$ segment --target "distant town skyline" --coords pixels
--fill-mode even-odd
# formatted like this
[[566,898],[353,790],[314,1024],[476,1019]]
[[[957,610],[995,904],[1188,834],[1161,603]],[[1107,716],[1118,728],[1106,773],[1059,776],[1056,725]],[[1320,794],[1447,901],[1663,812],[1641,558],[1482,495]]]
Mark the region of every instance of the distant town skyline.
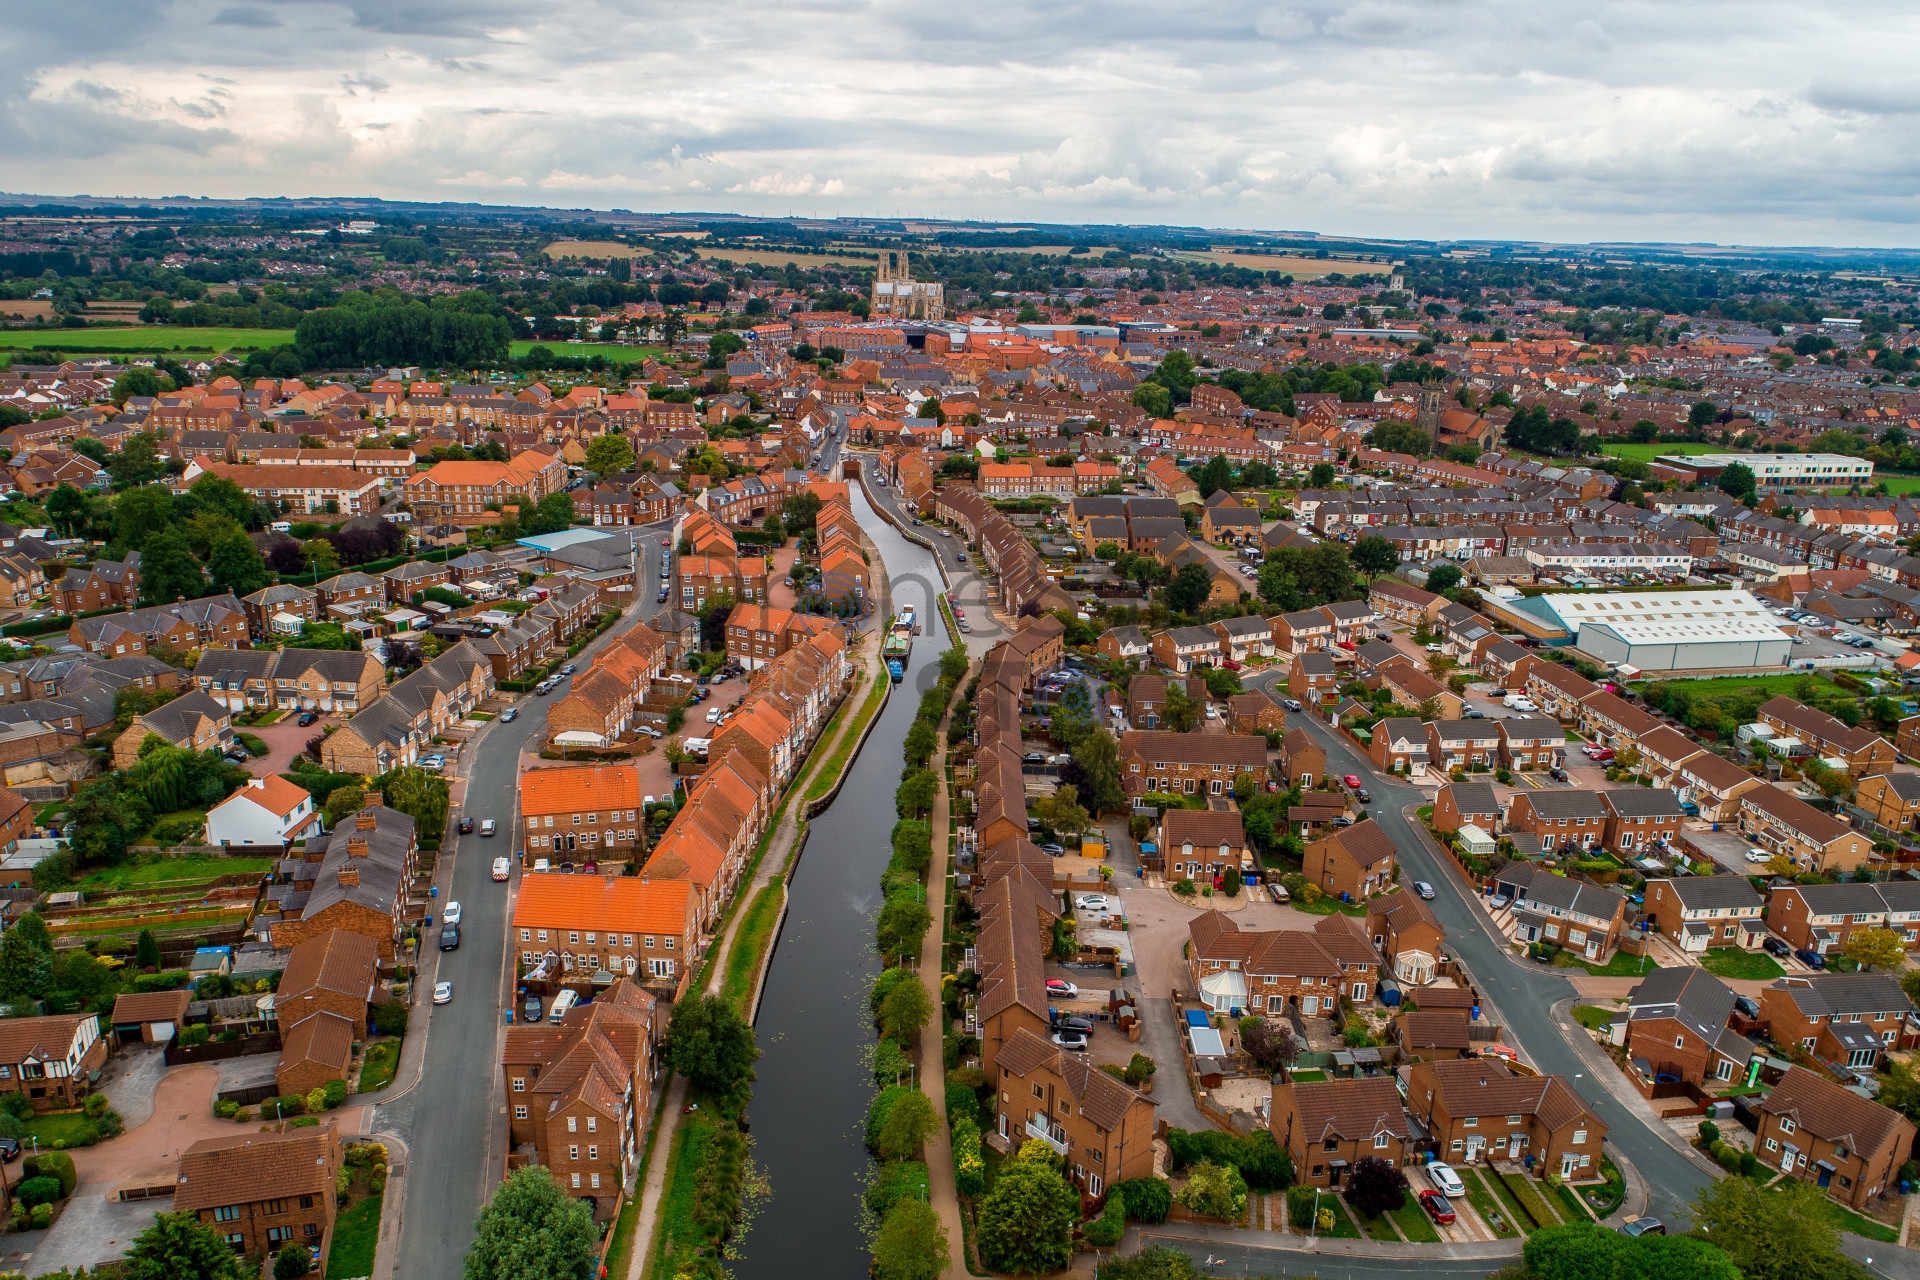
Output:
[[1904,54],[1920,40],[1920,11],[1875,2],[1840,12],[1767,3],[1440,6],[1364,0],[1254,7],[1016,6],[997,0],[955,8],[789,4],[715,11],[594,2],[547,10],[493,1],[26,4],[5,38],[14,75],[0,94],[0,165],[12,190],[151,196],[337,195],[815,216],[843,214],[1250,227],[1378,236],[1920,246],[1919,156],[1910,126],[1920,95]]

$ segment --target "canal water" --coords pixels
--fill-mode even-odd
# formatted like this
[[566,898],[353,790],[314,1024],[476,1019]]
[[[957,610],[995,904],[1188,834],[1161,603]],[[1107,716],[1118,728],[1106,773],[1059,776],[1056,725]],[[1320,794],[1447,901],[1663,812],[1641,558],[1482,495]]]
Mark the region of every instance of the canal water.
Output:
[[907,669],[833,805],[811,822],[809,837],[789,889],[789,910],[770,965],[755,1031],[762,1051],[749,1116],[755,1166],[771,1188],[734,1244],[741,1256],[730,1268],[739,1280],[791,1280],[792,1276],[863,1278],[869,1259],[861,1226],[861,1197],[870,1163],[864,1144],[864,1117],[873,1095],[871,1064],[874,1043],[867,993],[880,968],[873,944],[873,925],[881,903],[879,880],[889,859],[905,733],[912,724],[921,692],[938,682],[938,657],[948,642],[936,602],[942,583],[931,552],[905,539],[870,507],[857,484],[849,487],[854,513],[886,564],[893,607],[912,606],[923,628],[912,649]]

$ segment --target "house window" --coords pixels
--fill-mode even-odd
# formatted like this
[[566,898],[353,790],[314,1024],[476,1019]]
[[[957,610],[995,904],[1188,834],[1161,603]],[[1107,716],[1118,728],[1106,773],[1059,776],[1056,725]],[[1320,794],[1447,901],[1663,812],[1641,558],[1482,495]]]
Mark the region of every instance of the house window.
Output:
[[1779,1127],[1779,1131],[1784,1135],[1790,1135],[1796,1131],[1796,1127],[1794,1121],[1790,1118],[1784,1116],[1780,1118]]
[[569,1133],[577,1132],[577,1117],[567,1117],[567,1129]]
[[571,1187],[576,1188],[581,1187],[581,1176],[578,1172],[571,1174]]
[[1374,1142],[1375,1149],[1384,1149],[1388,1147],[1390,1139],[1390,1135],[1384,1131],[1375,1135]]
[[514,1118],[517,1120],[526,1120],[529,1116],[529,1109],[526,1105],[522,1104],[514,1106]]
[[577,1161],[579,1157],[579,1149],[578,1145],[569,1145],[568,1150],[568,1159],[572,1161]]
[[1580,1145],[1585,1143],[1587,1139],[1587,1131],[1583,1129],[1574,1131],[1572,1140],[1575,1145]]
[[238,1220],[241,1208],[237,1205],[221,1206],[215,1210],[214,1217],[216,1221],[233,1221]]

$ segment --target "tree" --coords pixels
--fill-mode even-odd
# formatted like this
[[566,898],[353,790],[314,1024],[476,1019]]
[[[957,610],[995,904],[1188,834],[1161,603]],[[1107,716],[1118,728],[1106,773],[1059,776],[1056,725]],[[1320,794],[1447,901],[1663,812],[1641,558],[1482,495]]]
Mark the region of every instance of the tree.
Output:
[[586,451],[586,467],[604,477],[626,471],[633,466],[635,454],[631,444],[623,434],[609,432],[593,440]]
[[1408,1195],[1409,1185],[1405,1174],[1396,1166],[1377,1156],[1365,1156],[1356,1163],[1346,1192],[1348,1200],[1366,1217],[1376,1217],[1404,1206]]
[[584,1201],[567,1196],[547,1169],[529,1165],[507,1176],[475,1221],[473,1245],[465,1260],[464,1280],[590,1280],[599,1241],[591,1210]]
[[1729,465],[1721,472],[1715,482],[1716,486],[1724,493],[1736,498],[1744,498],[1755,494],[1757,487],[1756,479],[1751,468],[1745,464],[1736,462]]
[[1195,1213],[1226,1219],[1230,1223],[1235,1222],[1245,1210],[1248,1198],[1248,1188],[1238,1169],[1230,1164],[1216,1164],[1208,1159],[1191,1166],[1188,1183],[1179,1194],[1180,1202]]
[[1638,443],[1650,443],[1657,439],[1659,432],[1658,424],[1650,419],[1639,419],[1629,428],[1628,437],[1631,441]]
[[934,724],[923,718],[917,718],[904,738],[903,753],[906,760],[917,767],[924,766],[937,746],[937,731]]
[[1720,409],[1713,401],[1704,399],[1694,403],[1689,410],[1689,425],[1696,431],[1712,423],[1719,417]]
[[45,994],[51,983],[53,969],[50,951],[42,947],[17,927],[0,934],[0,997],[7,1000],[36,999]]
[[1865,969],[1870,968],[1894,972],[1900,969],[1906,957],[1903,935],[1898,931],[1888,928],[1870,928],[1854,932],[1846,943],[1845,954]]
[[84,530],[91,520],[91,505],[88,499],[71,485],[63,483],[48,496],[45,503],[49,522],[56,532],[64,536],[75,536]]
[[1081,736],[1074,745],[1073,756],[1082,776],[1079,796],[1085,808],[1095,814],[1121,811],[1127,804],[1122,782],[1116,741],[1106,728],[1098,726]]
[[1400,555],[1392,543],[1380,535],[1368,534],[1355,541],[1350,559],[1356,569],[1370,578],[1390,572],[1399,566]]
[[1336,471],[1332,464],[1326,463],[1317,463],[1310,469],[1307,485],[1310,489],[1321,490],[1330,488],[1335,481]]
[[1155,382],[1145,382],[1135,387],[1132,396],[1132,404],[1144,410],[1150,418],[1163,419],[1170,416],[1172,409],[1172,393],[1164,386]]
[[940,777],[930,770],[922,768],[914,771],[898,786],[896,793],[896,804],[898,815],[903,818],[922,818],[931,811],[940,786]]
[[1298,1045],[1290,1026],[1282,1020],[1269,1020],[1255,1015],[1241,1018],[1239,1026],[1241,1044],[1258,1064],[1270,1071],[1279,1069],[1292,1063],[1298,1052]]
[[299,1280],[311,1271],[311,1259],[308,1245],[290,1242],[275,1255],[273,1269],[274,1280]]
[[1191,732],[1198,727],[1202,714],[1202,703],[1187,694],[1183,681],[1172,679],[1166,685],[1166,700],[1163,718],[1168,730],[1179,733]]
[[1092,825],[1091,818],[1086,809],[1080,805],[1077,789],[1070,785],[1060,785],[1052,796],[1036,801],[1033,807],[1045,824],[1061,834],[1079,834]]
[[392,770],[376,779],[373,789],[381,792],[384,806],[408,815],[415,820],[417,834],[422,839],[438,839],[444,832],[445,819],[450,797],[448,780],[418,767],[407,766]]
[[571,498],[565,491],[544,496],[530,511],[523,506],[519,518],[521,533],[526,536],[564,531],[572,525],[573,507]]
[[323,808],[327,823],[330,828],[335,828],[348,817],[357,812],[365,805],[365,793],[362,787],[348,785],[335,788],[327,794]]
[[925,1026],[932,1016],[933,1006],[924,984],[910,974],[907,979],[895,982],[882,1001],[879,1010],[880,1033],[886,1038],[910,1042]]
[[668,1062],[675,1071],[686,1076],[694,1086],[718,1096],[730,1094],[753,1078],[752,1064],[759,1056],[752,1027],[742,1020],[730,1002],[711,994],[695,1000],[684,999],[674,1006],[668,1036]]
[[1429,569],[1426,580],[1426,590],[1439,594],[1458,586],[1463,576],[1461,570],[1454,564],[1443,563]]
[[313,538],[303,545],[303,558],[308,569],[316,579],[330,578],[339,572],[339,559],[332,542],[322,538]]
[[150,930],[142,929],[136,939],[136,965],[140,970],[157,969],[162,962],[161,952],[156,939]]
[[1172,576],[1163,594],[1169,608],[1179,613],[1192,613],[1205,603],[1211,592],[1213,576],[1206,565],[1196,561],[1183,566]]
[[[120,1268],[123,1280],[241,1280],[246,1273],[241,1258],[236,1255],[218,1232],[201,1224],[192,1212],[159,1214],[148,1228],[135,1237]],[[537,1171],[551,1183],[551,1179],[544,1170]]]
[[886,1215],[872,1247],[874,1280],[934,1280],[949,1267],[949,1238],[936,1213],[927,1203],[912,1197],[903,1197],[895,1202]]
[[1368,434],[1366,442],[1369,448],[1385,452],[1406,454],[1418,457],[1427,457],[1432,451],[1432,439],[1424,429],[1411,422],[1384,421],[1377,424]]
[[885,957],[906,953],[918,954],[921,941],[933,921],[929,908],[915,897],[905,893],[897,893],[887,899],[876,924],[876,947]]
[[1737,1177],[1712,1181],[1695,1196],[1691,1214],[1697,1233],[1719,1246],[1745,1280],[1799,1280],[1834,1275],[1849,1266],[1839,1248],[1839,1237],[1822,1190],[1811,1182],[1788,1178],[1765,1190],[1753,1179]]
[[917,1158],[925,1142],[939,1127],[939,1118],[926,1094],[916,1089],[899,1097],[888,1111],[878,1134],[877,1149],[882,1159],[910,1159]]
[[1073,1258],[1072,1232],[1079,1218],[1079,1195],[1055,1167],[1052,1150],[1035,1138],[1025,1143],[1014,1159],[1003,1165],[993,1189],[979,1208],[977,1238],[981,1261],[989,1270],[1017,1274],[1044,1274],[1064,1269]]
[[1215,493],[1229,489],[1232,481],[1232,468],[1223,455],[1215,455],[1201,470],[1197,480],[1202,498],[1209,498]]
[[818,495],[808,489],[787,496],[782,506],[781,515],[783,525],[790,534],[800,535],[815,528],[817,517],[822,505]]
[[124,549],[143,549],[148,538],[171,524],[174,518],[172,494],[162,486],[154,485],[137,488],[119,495],[114,504],[115,536]]
[[208,561],[215,587],[238,596],[246,596],[268,585],[269,577],[264,561],[251,539],[243,532],[236,529],[218,538],[212,545]]

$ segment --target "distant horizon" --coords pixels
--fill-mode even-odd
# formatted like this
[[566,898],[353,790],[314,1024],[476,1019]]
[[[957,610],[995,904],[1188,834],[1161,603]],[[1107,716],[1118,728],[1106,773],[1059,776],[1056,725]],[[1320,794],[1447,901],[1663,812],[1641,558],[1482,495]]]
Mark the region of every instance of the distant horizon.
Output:
[[[289,213],[369,206],[439,210],[470,216],[546,215],[557,221],[572,216],[591,221],[606,220],[609,230],[618,230],[622,219],[734,219],[773,222],[904,222],[958,229],[980,228],[985,235],[1010,229],[1157,232],[1323,241],[1344,245],[1373,245],[1382,250],[1502,247],[1527,248],[1545,252],[1615,250],[1628,253],[1761,255],[1770,256],[1798,254],[1868,257],[1879,255],[1920,259],[1920,245],[1787,243],[1650,240],[1551,240],[1538,238],[1483,236],[1403,237],[1313,229],[1161,222],[1071,221],[1015,216],[955,218],[921,214],[880,214],[850,210],[827,214],[786,214],[753,212],[742,209],[646,209],[610,206],[568,206],[498,201],[424,200],[373,195],[229,196],[174,194],[163,196],[0,191],[0,207],[45,205],[82,207],[231,208],[271,212],[273,206],[286,205]],[[1698,265],[1714,265],[1712,258],[1700,258]]]

